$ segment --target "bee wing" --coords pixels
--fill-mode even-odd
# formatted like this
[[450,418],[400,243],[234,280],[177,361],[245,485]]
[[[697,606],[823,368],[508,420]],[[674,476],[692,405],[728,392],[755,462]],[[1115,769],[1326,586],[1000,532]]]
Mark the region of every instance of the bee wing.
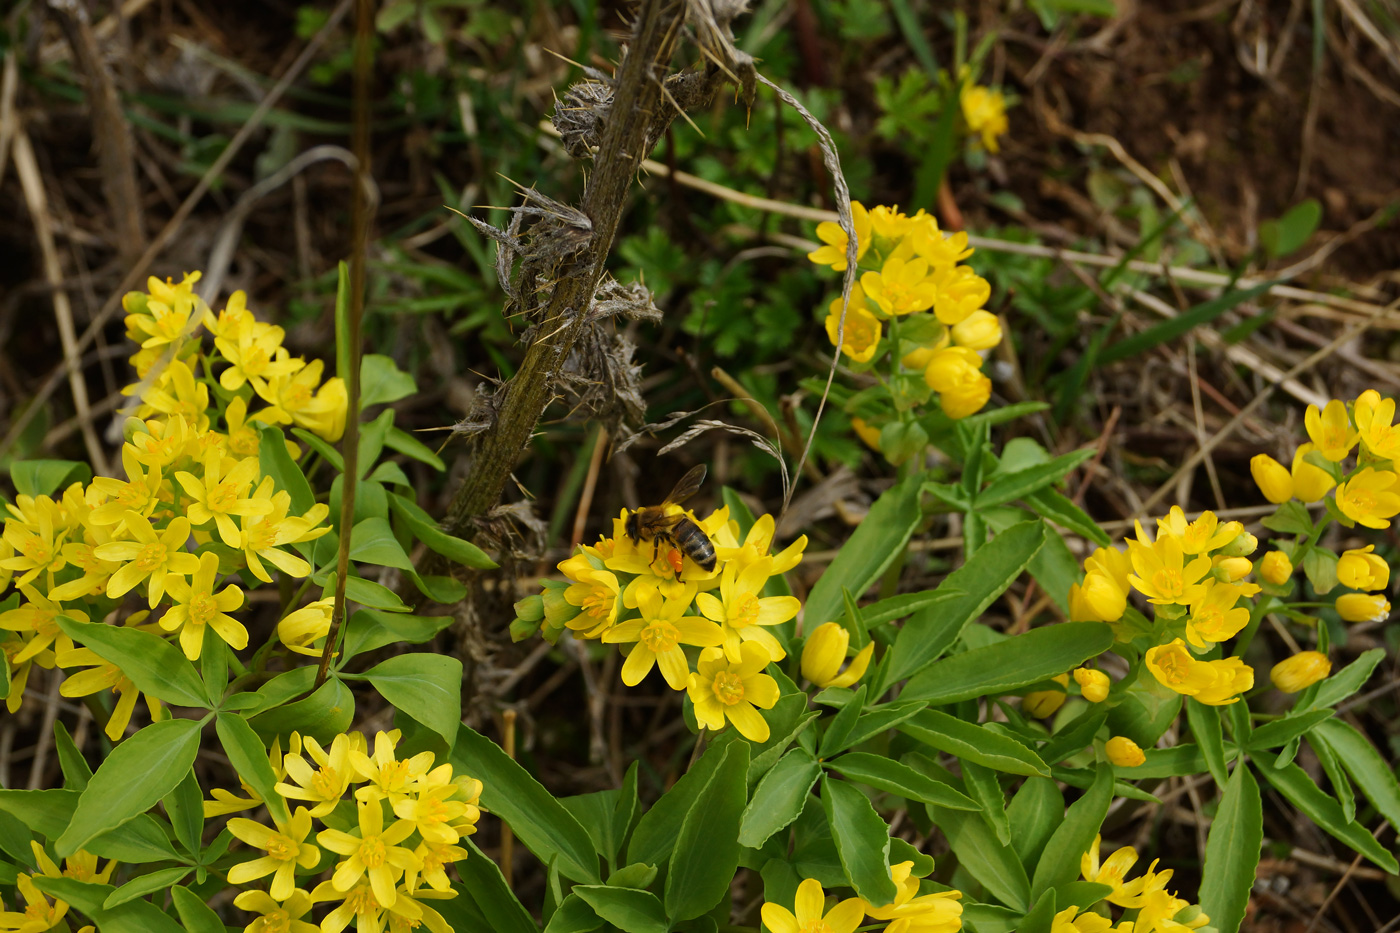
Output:
[[671,492],[666,498],[663,505],[680,504],[692,496],[697,492],[707,473],[707,468],[705,464],[697,464],[682,477]]

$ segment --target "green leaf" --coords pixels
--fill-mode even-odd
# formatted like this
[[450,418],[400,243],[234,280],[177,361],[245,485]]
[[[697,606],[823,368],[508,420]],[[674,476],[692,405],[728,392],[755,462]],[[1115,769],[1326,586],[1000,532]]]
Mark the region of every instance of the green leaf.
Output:
[[1226,761],[1219,707],[1203,704],[1193,699],[1188,699],[1185,704],[1189,726],[1199,748],[1218,787],[1224,790],[1227,782]]
[[845,875],[858,895],[874,907],[891,903],[897,892],[889,868],[889,828],[875,811],[868,798],[850,785],[823,775],[821,779],[821,801]]
[[705,788],[727,753],[727,744],[717,739],[712,741],[698,760],[641,816],[629,842],[626,857],[628,863],[660,864],[669,861],[682,822],[695,800]]
[[1264,527],[1286,534],[1303,535],[1311,535],[1314,527],[1311,517],[1306,507],[1295,498],[1281,505],[1275,512],[1260,521]]
[[595,911],[598,916],[625,933],[665,933],[668,929],[667,914],[658,898],[649,892],[627,888],[587,885],[577,885],[572,890]]
[[1385,656],[1385,648],[1374,648],[1364,652],[1354,661],[1322,682],[1308,707],[1315,708],[1334,707],[1343,700],[1355,694],[1370,678],[1376,667]]
[[[34,832],[49,839],[54,839],[61,835],[70,822],[81,792],[75,789],[38,789],[32,790],[0,789],[0,811],[8,813]],[[23,848],[22,861],[30,858],[27,842]]]
[[[747,775],[750,745],[735,740],[728,745],[723,759],[686,813],[670,858],[665,887],[665,913],[673,921],[691,920],[707,912],[728,895],[740,857],[738,837],[747,795]],[[607,919],[597,905],[589,902]]]
[[975,723],[969,723],[948,714],[929,709],[921,712],[898,725],[898,729],[930,747],[1005,773],[1049,777],[1049,767],[1034,753],[1018,742]]
[[1099,364],[1104,365],[1144,353],[1159,345],[1173,340],[1184,335],[1196,327],[1208,324],[1228,311],[1263,294],[1277,282],[1266,282],[1247,289],[1232,290],[1214,299],[1204,302],[1177,316],[1161,322],[1105,348],[1099,355]]
[[333,675],[307,698],[279,706],[259,714],[249,721],[249,725],[265,739],[280,735],[288,735],[293,731],[316,738],[318,742],[329,745],[334,736],[345,732],[353,721],[355,710],[354,696],[339,678]]
[[1134,681],[1122,694],[1119,704],[1110,711],[1108,721],[1112,733],[1130,738],[1143,749],[1152,748],[1178,717],[1183,697],[1160,684],[1155,677],[1143,676]]
[[1051,837],[1037,864],[1031,886],[1031,897],[1036,898],[1049,889],[1074,881],[1080,873],[1080,856],[1089,850],[1095,836],[1099,833],[1113,796],[1113,766],[1101,762],[1098,766],[1094,782],[1088,791],[1069,807],[1064,820]]
[[1356,822],[1345,820],[1339,803],[1324,792],[1302,768],[1291,763],[1279,768],[1274,754],[1263,750],[1255,750],[1250,756],[1260,763],[1259,773],[1313,822],[1390,874],[1400,873],[1400,866],[1391,852],[1377,842],[1370,832]]
[[1318,228],[1322,213],[1321,205],[1315,198],[1307,198],[1288,210],[1283,216],[1276,220],[1267,220],[1260,223],[1258,230],[1259,240],[1272,258],[1281,258],[1297,252]]
[[186,851],[197,856],[202,847],[202,837],[204,825],[203,798],[194,770],[190,770],[163,800],[163,804],[177,838]]
[[1011,847],[1001,845],[981,814],[955,811],[929,806],[929,815],[947,839],[960,865],[996,899],[1018,911],[1025,912],[1030,902],[1030,883],[1021,862]]
[[270,762],[267,748],[247,721],[237,714],[219,713],[216,718],[216,733],[225,752],[239,777],[252,788],[265,803],[275,820],[285,824],[290,821],[286,800],[274,790],[278,779]]
[[439,471],[445,471],[446,467],[442,460],[429,448],[410,434],[395,426],[388,433],[385,439],[385,446],[397,452],[424,463]]
[[481,804],[505,821],[526,846],[544,862],[556,859],[559,870],[575,881],[591,884],[600,883],[597,854],[587,833],[574,817],[537,781],[497,745],[465,725],[459,725],[451,759],[455,772],[469,775],[484,782]]
[[[915,673],[934,660],[956,641],[966,624],[980,616],[1022,572],[1043,544],[1044,524],[1035,520],[1017,525],[996,536],[962,566],[947,577],[941,586],[959,590],[967,595],[914,614],[902,627],[889,654],[889,666],[881,684],[893,684]],[[870,525],[867,519],[856,533]]]
[[449,745],[454,741],[461,718],[461,692],[463,665],[458,658],[424,652],[393,656],[363,674],[387,701],[442,737]]
[[416,382],[411,375],[399,369],[392,358],[377,354],[365,354],[361,361],[361,395],[360,402],[362,410],[376,404],[391,402],[405,398],[417,392]]
[[1039,748],[1038,753],[1044,761],[1054,764],[1078,753],[1091,743],[1108,716],[1109,710],[1104,704],[1087,704],[1085,708],[1071,721],[1062,725],[1057,733],[1045,744]]
[[414,565],[395,537],[392,528],[386,518],[370,517],[358,522],[352,530],[349,559],[357,562],[390,567],[402,570],[416,570]]
[[463,886],[475,902],[478,908],[496,933],[538,933],[538,928],[531,916],[507,884],[499,867],[489,858],[467,837],[464,841],[469,853],[467,858],[455,864]]
[[876,581],[904,548],[922,516],[919,504],[921,477],[913,476],[892,487],[880,496],[810,592],[804,611],[804,630],[813,632],[820,625],[838,618],[844,610],[843,587],[859,598]]
[[222,921],[218,916],[199,896],[185,886],[176,886],[171,889],[172,899],[182,925],[188,933],[227,933]]
[[1011,844],[1023,865],[1031,865],[1038,861],[1050,837],[1063,820],[1065,811],[1063,796],[1055,780],[1038,777],[1032,777],[1027,779],[1013,797],[1007,809],[1007,816],[1011,829]]
[[903,619],[915,612],[928,609],[934,605],[966,595],[960,591],[950,588],[940,587],[936,589],[913,593],[896,595],[862,608],[860,613],[866,629],[872,628],[887,622]]
[[1246,912],[1255,878],[1263,837],[1261,792],[1249,768],[1241,763],[1235,769],[1226,786],[1208,835],[1200,891],[1201,909],[1209,915],[1211,924],[1222,933],[1236,933]]
[[1308,732],[1315,726],[1333,717],[1333,710],[1329,708],[1299,713],[1293,713],[1254,729],[1246,744],[1247,750],[1252,751],[1261,748],[1277,748]]
[[1021,920],[1015,929],[1015,933],[1051,933],[1051,925],[1056,912],[1057,902],[1056,893],[1053,889],[1042,893],[1037,899],[1035,905]]
[[347,624],[344,645],[344,655],[348,658],[397,643],[422,644],[430,640],[456,620],[451,615],[433,616],[423,616],[400,613],[389,613],[371,609],[360,609],[352,614]]
[[79,791],[84,790],[93,772],[77,748],[63,723],[56,720],[54,724],[55,745],[64,779],[65,787]]
[[1002,845],[1011,845],[1010,827],[1005,807],[1005,794],[994,771],[969,761],[962,761],[962,768],[964,781],[971,796],[980,804],[982,813]]
[[658,870],[656,866],[646,865],[636,863],[622,867],[612,872],[607,879],[607,885],[613,887],[620,887],[644,890],[648,888],[658,875]]
[[[544,933],[591,933],[603,924],[602,918],[578,895],[571,892],[560,904],[545,926]],[[460,927],[454,927],[454,933],[464,933]]]
[[1305,555],[1303,561],[1304,573],[1318,596],[1325,595],[1339,585],[1337,573],[1338,556],[1330,550],[1320,547],[1313,547]]
[[89,786],[81,794],[71,822],[54,847],[60,857],[67,858],[91,840],[147,811],[175,787],[192,766],[199,747],[200,723],[194,720],[170,719],[147,726],[114,748],[95,773]]
[[327,461],[337,473],[344,473],[344,460],[339,450],[333,445],[312,432],[300,427],[291,427],[291,433],[308,446],[317,454]]
[[170,841],[171,830],[167,824],[147,813],[138,816],[90,841],[84,848],[93,854],[103,858],[111,858],[127,864],[140,864],[166,860],[181,860]]
[[209,704],[199,675],[179,648],[157,635],[122,626],[82,622],[60,615],[57,620],[61,629],[78,643],[88,647],[108,661],[118,666],[140,691],[177,706],[207,708]]
[[800,816],[807,798],[821,772],[821,767],[810,751],[796,747],[788,752],[761,779],[742,815],[738,838],[740,845],[758,849],[775,833],[787,827]]
[[74,482],[85,483],[92,478],[92,470],[87,463],[61,460],[26,460],[12,462],[9,469],[12,482],[18,494],[33,497],[44,495],[50,496]]
[[901,700],[917,699],[940,705],[984,696],[1004,694],[1054,677],[1107,650],[1113,644],[1114,636],[1108,625],[1096,622],[1068,622],[1038,628],[993,644],[948,657],[927,666],[909,680],[900,694]]
[[988,486],[976,494],[975,506],[979,511],[1007,503],[1050,486],[1060,480],[1079,465],[1094,455],[1096,448],[1088,447],[1059,456],[1048,462],[1020,470],[996,476]]
[[975,800],[959,792],[947,784],[925,775],[907,765],[887,757],[854,751],[828,762],[827,766],[840,772],[849,779],[905,798],[954,810],[977,811],[982,806]]
[[107,910],[156,891],[163,890],[177,884],[194,869],[187,867],[173,867],[167,869],[163,869],[139,876],[114,890],[104,901],[102,907]]
[[846,741],[847,748],[855,748],[872,738],[884,732],[926,708],[926,703],[919,701],[896,702],[861,714]]
[[1400,787],[1391,766],[1366,737],[1348,723],[1336,719],[1324,721],[1315,728],[1336,754],[1341,764],[1381,815],[1394,826],[1400,826]]
[[499,566],[477,546],[465,540],[446,533],[427,513],[406,497],[391,493],[389,499],[391,509],[408,525],[414,536],[432,550],[453,561],[474,569],[494,569]]
[[1047,487],[1022,497],[1035,513],[1085,538],[1096,545],[1109,547],[1111,539],[1092,518],[1071,500],[1055,490]]
[[819,757],[826,759],[849,746],[848,739],[865,704],[867,693],[867,684],[861,684],[850,699],[831,721],[822,737],[818,752]]
[[35,885],[46,894],[65,900],[95,922],[102,933],[186,933],[167,913],[144,900],[133,900],[108,910],[102,909],[102,904],[114,889],[111,885],[83,883],[67,877],[53,878],[39,876],[34,878]]
[[300,515],[312,508],[315,503],[315,496],[302,470],[292,459],[286,448],[286,440],[282,431],[277,427],[260,423],[254,423],[260,435],[259,448],[260,470],[264,476],[272,476],[276,490],[286,490],[291,498],[291,514]]

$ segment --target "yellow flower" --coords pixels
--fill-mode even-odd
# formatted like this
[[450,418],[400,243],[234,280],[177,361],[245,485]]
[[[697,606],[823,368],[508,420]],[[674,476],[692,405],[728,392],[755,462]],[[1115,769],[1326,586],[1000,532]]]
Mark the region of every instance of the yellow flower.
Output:
[[177,415],[164,422],[154,419],[144,422],[144,430],[138,430],[130,436],[130,444],[138,461],[161,472],[173,464],[184,455],[191,440],[187,424],[183,416]]
[[410,850],[398,845],[414,832],[414,822],[400,818],[386,829],[384,825],[383,809],[378,799],[358,804],[358,836],[335,829],[327,829],[318,833],[317,840],[324,848],[346,857],[336,865],[331,882],[336,891],[347,892],[363,877],[367,876],[374,896],[383,907],[392,907],[397,897],[396,882],[408,867],[417,865],[417,859]]
[[168,417],[181,416],[199,434],[209,429],[209,400],[208,385],[196,380],[190,367],[182,360],[176,359],[171,361],[162,373],[142,395],[143,404],[137,411],[138,417],[146,418],[152,413],[159,413]]
[[0,638],[0,649],[4,654],[5,662],[9,670],[9,690],[5,697],[7,711],[13,714],[21,708],[28,677],[34,665],[51,670],[55,665],[54,652],[46,649],[21,662],[17,662],[13,659],[29,644],[21,638],[11,637]]
[[833,346],[840,345],[842,352],[857,362],[867,362],[875,356],[883,332],[881,322],[867,310],[860,286],[856,284],[853,288],[850,302],[846,312],[844,330],[841,329],[842,300],[839,296],[832,302],[825,323],[826,332]]
[[991,381],[981,372],[982,360],[976,352],[964,347],[950,347],[934,352],[925,370],[924,377],[927,386],[940,393],[940,405],[947,416],[956,420],[975,413],[983,407],[991,397]]
[[247,494],[260,473],[259,462],[251,457],[227,465],[222,453],[216,449],[205,455],[203,480],[189,472],[179,471],[173,475],[193,501],[184,511],[193,527],[200,527],[213,520],[225,545],[231,548],[239,548],[240,534],[232,516],[244,517],[266,515],[273,508],[270,500],[263,498],[248,498]]
[[[711,580],[720,572],[719,563],[710,572],[700,567],[678,549],[671,547],[657,548],[652,540],[633,542],[625,533],[626,510],[622,510],[622,518],[615,520],[611,555],[605,557],[604,564],[608,569],[635,575],[623,592],[623,606],[636,609],[640,595],[647,590],[657,590],[666,599],[690,602],[700,582]],[[711,539],[728,521],[728,507],[723,507],[701,521],[691,512],[685,512]]]
[[936,290],[933,311],[940,322],[950,327],[958,325],[984,306],[991,294],[989,283],[965,265],[937,267],[929,272],[929,281]]
[[960,94],[960,103],[964,120],[970,133],[980,135],[983,147],[993,154],[1000,150],[996,138],[1008,132],[1009,122],[1006,115],[1004,94],[1000,91],[976,84],[964,84]]
[[1130,584],[1156,605],[1187,605],[1201,594],[1204,586],[1200,583],[1210,572],[1212,564],[1209,557],[1198,556],[1187,563],[1180,539],[1171,535],[1164,535],[1154,543],[1147,544],[1139,524],[1136,540],[1129,539],[1129,555],[1135,574],[1129,578]]
[[[1136,929],[1154,931],[1161,933],[1189,933],[1193,928],[1172,919],[1191,905],[1183,899],[1176,897],[1163,889],[1155,889],[1145,895],[1138,915],[1134,923]],[[1197,918],[1200,922],[1194,926],[1201,926],[1208,922],[1208,917],[1202,914]],[[1169,871],[1158,874],[1170,875]]]
[[357,790],[354,796],[361,801],[371,802],[382,797],[394,801],[412,792],[412,785],[432,767],[434,757],[431,752],[422,752],[408,759],[398,760],[395,755],[397,743],[401,737],[398,729],[388,733],[380,732],[376,734],[373,755],[367,754],[367,749],[351,748],[350,760],[359,780],[368,781],[368,785]]
[[[239,777],[240,788],[245,796],[239,797],[222,788],[216,788],[211,791],[212,799],[203,801],[203,811],[206,819],[246,810],[262,804],[262,798]],[[276,779],[281,780],[286,774],[283,764],[284,759],[280,747],[280,738],[274,737],[268,752],[268,760]],[[300,736],[294,732],[290,738],[291,755],[300,752]]]
[[468,816],[468,811],[478,809],[456,798],[460,786],[453,782],[453,769],[451,764],[444,764],[421,776],[415,788],[415,794],[401,797],[393,801],[392,808],[396,816],[412,824],[424,841],[437,845],[449,845],[461,838],[455,822]]
[[119,598],[143,581],[148,580],[148,599],[151,609],[157,605],[165,591],[171,575],[190,575],[200,568],[199,558],[183,549],[190,535],[190,524],[188,518],[178,517],[159,535],[146,519],[135,513],[128,513],[124,524],[137,540],[109,542],[94,549],[94,554],[101,559],[127,562],[109,578],[106,591],[108,598]]
[[1385,590],[1388,585],[1390,572],[1387,562],[1377,554],[1373,553],[1375,545],[1368,545],[1364,548],[1346,550],[1339,559],[1336,572],[1339,582],[1352,589],[1374,591]]
[[[1026,694],[1022,702],[1022,709],[1026,714],[1036,718],[1044,719],[1049,717],[1059,710],[1066,700],[1067,694],[1064,689],[1052,689],[1041,691],[1034,691]],[[1064,673],[1051,678],[1063,688],[1067,686],[1070,674]]]
[[219,594],[214,592],[219,564],[218,556],[210,551],[197,557],[197,566],[190,580],[174,574],[167,577],[166,586],[174,603],[159,620],[161,628],[169,632],[179,632],[179,643],[187,658],[194,661],[200,657],[206,626],[234,650],[241,650],[247,646],[248,634],[244,625],[227,613],[242,606],[245,597],[238,586],[229,583]]
[[315,801],[309,812],[311,816],[319,819],[330,813],[340,801],[355,773],[349,759],[353,743],[347,734],[334,736],[329,751],[322,747],[313,737],[307,736],[302,739],[302,745],[316,767],[299,753],[288,753],[283,759],[286,775],[294,783],[280,782],[275,785],[276,792],[288,800]]
[[160,469],[152,466],[148,472],[143,472],[137,447],[126,443],[122,449],[122,461],[127,480],[123,481],[108,477],[95,477],[91,487],[100,495],[109,500],[93,509],[89,517],[91,523],[97,525],[112,525],[124,521],[128,513],[135,513],[143,519],[151,515],[157,504],[157,496],[162,480]]
[[907,215],[898,210],[897,206],[878,205],[870,211],[871,227],[875,237],[887,240],[898,240],[925,227],[933,219],[921,209],[912,216]]
[[229,453],[237,457],[258,458],[260,445],[260,434],[251,425],[247,415],[247,402],[242,396],[236,396],[229,404],[224,413],[225,422],[228,430],[227,447]]
[[712,647],[724,643],[726,633],[714,622],[683,614],[690,605],[685,602],[666,600],[657,592],[649,591],[639,598],[641,618],[621,622],[603,634],[602,641],[611,644],[635,643],[624,663],[621,674],[623,682],[628,686],[637,686],[654,667],[658,665],[666,682],[675,690],[685,689],[690,671],[682,645]]
[[1158,521],[1159,536],[1168,533],[1177,537],[1185,554],[1194,555],[1205,553],[1224,547],[1244,532],[1243,524],[1236,521],[1219,524],[1216,515],[1210,511],[1204,511],[1196,520],[1188,522],[1182,509],[1174,505],[1166,517]]
[[342,892],[335,888],[331,881],[321,882],[311,893],[313,903],[338,900],[342,901],[324,917],[320,925],[320,933],[341,933],[353,918],[359,931],[369,930],[378,933],[383,929],[384,909],[375,896],[367,880],[354,885],[348,892]]
[[1261,577],[1270,584],[1277,586],[1283,585],[1292,576],[1294,568],[1288,556],[1281,551],[1271,551],[1262,558],[1259,567]]
[[1122,736],[1114,736],[1106,742],[1105,751],[1110,762],[1119,767],[1137,767],[1146,761],[1145,755],[1140,747],[1129,738]]
[[1090,702],[1096,703],[1104,701],[1108,696],[1111,684],[1110,678],[1104,672],[1081,667],[1073,671],[1073,676],[1076,682],[1080,687],[1083,697]]
[[718,560],[726,562],[736,562],[743,567],[764,559],[771,559],[771,575],[779,575],[794,569],[801,561],[808,537],[802,535],[777,554],[770,556],[775,532],[775,522],[772,514],[764,514],[754,521],[741,544],[737,538],[737,523],[728,522],[712,534]]
[[152,276],[148,278],[149,299],[145,303],[146,313],[129,315],[126,319],[128,330],[144,349],[156,349],[171,343],[189,331],[189,319],[197,304],[203,309],[203,304],[193,292],[193,286],[201,278],[201,272],[184,273],[183,281],[174,285],[168,278],[164,283]]
[[52,903],[33,883],[31,874],[19,873],[16,877],[16,886],[19,896],[25,901],[25,909],[21,912],[0,912],[0,930],[22,933],[43,933],[50,930],[59,929],[69,908],[67,902],[55,899]]
[[1400,512],[1400,496],[1393,491],[1397,478],[1397,473],[1366,467],[1349,480],[1338,485],[1335,496],[1336,506],[1349,518],[1367,527],[1381,529],[1390,527],[1390,518]]
[[860,283],[866,296],[877,305],[884,314],[892,316],[902,316],[932,308],[938,293],[934,282],[929,279],[930,265],[927,260],[920,258],[907,261],[896,256],[886,260],[880,272],[870,271],[863,274]]
[[1315,405],[1308,405],[1305,414],[1305,426],[1310,439],[1323,457],[1333,462],[1340,462],[1348,455],[1357,442],[1359,436],[1357,431],[1353,429],[1345,406],[1340,400],[1330,400],[1321,412]]
[[58,652],[73,648],[73,642],[58,626],[58,615],[67,615],[84,622],[88,621],[87,614],[75,609],[66,609],[56,602],[45,597],[34,588],[24,583],[18,587],[26,600],[19,607],[0,613],[0,629],[19,633],[21,638],[25,638],[25,633],[29,633],[23,648],[19,649],[10,659],[10,663],[17,666],[37,657],[53,645]]
[[12,555],[0,562],[6,571],[23,573],[16,581],[16,585],[31,583],[42,573],[47,575],[46,583],[51,584],[53,575],[62,571],[67,563],[62,551],[69,530],[55,526],[53,509],[45,509],[38,515],[36,526],[28,526],[12,519],[6,521],[3,536],[4,541],[12,548]]
[[279,640],[291,651],[309,656],[320,656],[324,646],[318,647],[316,643],[329,634],[334,606],[334,597],[328,597],[313,602],[290,613],[278,622],[277,631]]
[[1080,908],[1072,906],[1056,913],[1052,919],[1050,933],[1109,933],[1112,927],[1112,921],[1108,918],[1089,910],[1080,913]]
[[723,728],[726,719],[733,724],[741,735],[753,742],[765,742],[770,734],[769,725],[756,708],[771,709],[780,695],[775,679],[762,672],[772,660],[762,645],[750,641],[741,644],[741,659],[737,664],[728,660],[723,649],[716,647],[703,649],[698,660],[698,671],[689,675],[688,692],[694,706],[696,718],[702,727],[717,730]]
[[599,570],[589,567],[578,571],[576,576],[572,576],[576,581],[564,590],[563,599],[580,609],[580,614],[565,624],[580,636],[586,638],[599,638],[609,630],[616,621],[621,607],[621,589],[615,574],[606,570]]
[[1145,876],[1130,882],[1126,882],[1126,876],[1138,859],[1137,851],[1132,847],[1122,847],[1117,849],[1106,859],[1100,862],[1101,835],[1096,835],[1090,849],[1081,856],[1080,865],[1083,878],[1088,882],[1110,886],[1113,890],[1106,898],[1110,903],[1120,906],[1129,906],[1141,893],[1145,884]]
[[1337,482],[1326,470],[1306,461],[1306,456],[1316,448],[1313,444],[1302,444],[1295,452],[1291,471],[1294,495],[1302,501],[1309,503],[1320,501]]
[[1336,610],[1343,620],[1350,622],[1383,622],[1388,618],[1391,610],[1390,603],[1380,594],[1349,593],[1338,597],[1335,602]]
[[[144,698],[153,722],[163,719],[161,701],[148,695],[142,695],[117,664],[107,661],[89,648],[76,647],[56,654],[56,662],[68,673],[60,688],[61,696],[72,698],[85,697],[108,689],[116,694],[117,699],[104,731],[108,738],[115,742],[124,734],[129,723],[138,697]],[[74,672],[75,668],[89,668]]]
[[310,896],[305,890],[295,889],[289,898],[280,904],[267,893],[259,890],[247,890],[239,893],[234,900],[234,906],[260,915],[244,928],[244,933],[321,933],[318,924],[300,920],[313,906]]
[[879,907],[864,905],[869,918],[879,921],[891,921],[883,933],[955,933],[962,928],[962,905],[958,902],[962,895],[955,890],[919,895],[919,879],[912,876],[913,861],[904,861],[891,866],[891,877],[897,888],[896,896],[890,904]]
[[227,828],[236,838],[253,847],[268,852],[265,856],[231,867],[227,876],[230,884],[241,885],[271,874],[273,878],[269,892],[274,900],[285,901],[291,897],[295,889],[295,868],[311,869],[319,862],[320,852],[316,845],[305,841],[312,828],[312,819],[305,807],[298,807],[287,825],[277,824],[275,830],[249,819],[235,818],[228,821]]
[[347,413],[348,399],[343,381],[339,377],[331,378],[318,388],[325,363],[317,358],[294,373],[275,376],[268,380],[262,388],[254,384],[255,391],[270,404],[269,408],[258,413],[260,419],[279,424],[294,424],[307,429],[330,442],[338,442],[343,432]]
[[243,516],[240,546],[250,571],[255,577],[264,582],[271,582],[271,577],[261,563],[264,559],[289,576],[304,577],[311,573],[310,565],[299,556],[280,549],[286,545],[311,541],[329,532],[329,527],[317,527],[329,513],[329,507],[323,503],[317,503],[302,517],[287,517],[291,502],[290,494],[284,490],[275,491],[272,477],[264,477],[251,498],[269,500],[270,509],[259,517]]
[[1127,606],[1127,594],[1115,579],[1101,572],[1091,571],[1086,575],[1082,584],[1072,584],[1069,596],[1070,616],[1071,621],[1088,621],[1115,622],[1122,618]]
[[880,448],[881,430],[870,425],[862,419],[852,416],[851,421],[852,429],[861,440],[870,448],[878,452]]
[[217,316],[206,306],[201,317],[204,327],[216,338],[231,338],[245,322],[250,323],[256,319],[246,306],[246,293],[241,290],[236,290],[229,297],[225,307]]
[[1366,390],[1355,402],[1354,413],[1361,443],[1372,456],[1385,460],[1400,459],[1400,428],[1392,424],[1395,414],[1396,404],[1394,399],[1382,399],[1376,390]]
[[721,625],[724,649],[731,663],[740,661],[740,641],[756,641],[764,647],[771,660],[780,660],[786,655],[780,643],[766,628],[786,622],[795,617],[801,606],[800,601],[791,596],[762,597],[762,593],[773,567],[773,559],[765,557],[743,568],[736,562],[726,564],[720,582],[720,599],[709,593],[699,593],[696,598],[696,606],[705,617]]
[[859,651],[844,673],[838,673],[845,660],[849,646],[849,632],[838,623],[830,622],[821,625],[807,637],[803,647],[801,662],[802,675],[809,681],[821,687],[850,687],[859,681],[866,671],[873,652],[874,642],[869,643]]
[[1207,663],[1198,661],[1188,651],[1182,639],[1176,638],[1170,644],[1155,646],[1146,652],[1145,663],[1158,682],[1176,692],[1190,697],[1215,684],[1216,675]]
[[452,863],[469,857],[468,851],[458,846],[423,842],[413,850],[419,861],[419,867],[406,869],[403,890],[416,894],[421,884],[425,883],[434,891],[451,891],[451,882],[446,873],[446,866]]
[[1099,547],[1085,561],[1085,572],[1098,572],[1111,578],[1125,593],[1130,587],[1129,578],[1132,572],[1132,564],[1129,556],[1113,547]]
[[984,310],[976,310],[962,321],[952,327],[951,334],[954,344],[974,350],[990,350],[1001,342],[1003,335],[999,320],[995,315]]
[[973,251],[968,245],[969,237],[966,232],[947,233],[940,231],[935,220],[929,216],[928,222],[909,234],[909,241],[914,254],[927,259],[932,266],[939,267],[951,266],[971,256]]
[[1211,643],[1221,642],[1233,637],[1248,624],[1250,616],[1249,608],[1235,607],[1241,596],[1247,595],[1246,587],[1235,584],[1220,583],[1210,580],[1190,603],[1190,614],[1186,626],[1187,640],[1196,648],[1204,650]]
[[1207,705],[1231,705],[1239,699],[1239,694],[1252,688],[1254,683],[1254,670],[1237,657],[1204,662],[1210,669],[1215,678],[1213,683],[1193,695],[1196,700]]
[[233,332],[217,337],[214,342],[217,349],[231,365],[220,374],[219,383],[225,389],[234,393],[247,381],[260,393],[266,391],[266,379],[292,374],[306,364],[301,358],[292,359],[282,345],[284,333],[282,328],[250,319],[240,323]]
[[1284,693],[1296,693],[1327,677],[1331,669],[1331,661],[1323,654],[1316,651],[1302,651],[1274,665],[1270,673],[1270,679],[1274,686]]
[[1251,459],[1250,466],[1252,476],[1267,500],[1275,504],[1280,504],[1291,499],[1293,495],[1293,479],[1288,470],[1267,454],[1258,454]]
[[[830,266],[834,271],[843,272],[847,270],[847,252],[849,239],[846,233],[838,223],[828,221],[818,224],[815,232],[824,245],[808,254],[808,259],[816,264]],[[857,237],[857,260],[863,258],[871,243],[871,225],[869,213],[860,202],[852,201],[851,205],[855,232]]]
[[867,905],[859,898],[851,898],[840,901],[829,911],[824,911],[825,901],[823,890],[819,881],[809,878],[799,884],[795,897],[794,912],[773,902],[764,903],[761,910],[762,921],[771,933],[853,933],[863,918]]

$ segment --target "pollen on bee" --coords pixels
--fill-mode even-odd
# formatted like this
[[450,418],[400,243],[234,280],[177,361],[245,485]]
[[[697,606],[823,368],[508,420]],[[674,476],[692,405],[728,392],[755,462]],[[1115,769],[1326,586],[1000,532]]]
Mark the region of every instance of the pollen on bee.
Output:
[[677,549],[673,548],[668,550],[667,558],[674,572],[678,575],[682,572],[683,566],[683,554]]

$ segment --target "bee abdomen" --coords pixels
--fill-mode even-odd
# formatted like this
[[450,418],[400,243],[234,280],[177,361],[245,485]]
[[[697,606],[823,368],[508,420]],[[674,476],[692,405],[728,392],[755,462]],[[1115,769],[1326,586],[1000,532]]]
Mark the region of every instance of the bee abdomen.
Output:
[[708,536],[696,523],[687,518],[677,523],[671,534],[677,545],[694,563],[708,572],[714,571],[716,564],[716,554],[713,544]]

